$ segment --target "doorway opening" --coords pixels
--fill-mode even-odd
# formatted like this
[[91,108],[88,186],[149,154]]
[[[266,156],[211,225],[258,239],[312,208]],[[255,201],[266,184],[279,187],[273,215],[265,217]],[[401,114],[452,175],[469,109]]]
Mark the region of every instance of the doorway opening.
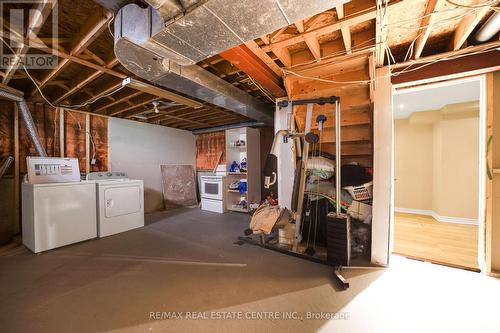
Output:
[[396,91],[393,97],[394,137],[394,198],[393,253],[412,258],[455,267],[479,271],[482,265],[479,254],[483,252],[479,234],[483,230],[484,186],[484,139],[484,108],[482,102],[483,81],[481,77],[438,83],[403,89]]

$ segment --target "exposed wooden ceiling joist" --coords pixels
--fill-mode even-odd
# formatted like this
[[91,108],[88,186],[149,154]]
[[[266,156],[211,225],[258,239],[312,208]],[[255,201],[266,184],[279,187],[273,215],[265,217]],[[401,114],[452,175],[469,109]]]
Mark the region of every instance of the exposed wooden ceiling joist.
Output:
[[[263,47],[263,50],[267,52],[271,50],[285,48],[305,41],[306,37],[314,37],[318,38],[324,35],[332,33],[339,30],[343,27],[353,26],[376,18],[377,14],[377,8],[372,1],[364,0],[359,2],[359,8],[364,8],[352,13],[347,13],[344,18],[337,21],[332,24],[313,29],[287,39],[275,42]],[[403,0],[394,0],[388,3],[388,7],[392,6],[402,1]]]
[[[351,37],[350,26],[348,25],[341,27],[341,30],[342,36],[345,46],[346,52],[348,55],[351,51],[352,42],[351,41]],[[342,4],[335,7],[336,9],[338,19],[344,19],[345,15],[344,14],[344,5]]]
[[[101,71],[97,71],[80,81],[74,83],[70,90],[68,91],[58,98],[52,103],[57,104],[58,104],[65,100],[69,97],[77,92],[85,86],[92,82],[99,77],[105,73]],[[115,58],[106,64],[105,68],[107,69],[111,69],[117,65],[118,65],[119,61]]]
[[[88,21],[86,21],[80,29],[78,34],[73,37],[71,44],[71,49],[69,53],[71,55],[77,56],[83,53],[95,39],[99,37],[104,30],[107,29],[108,22],[113,18],[112,14],[108,12],[101,7],[99,7],[100,9],[96,11]],[[50,80],[54,78],[70,63],[70,59],[64,58],[59,61],[57,66],[46,74],[41,80],[40,85],[41,90]],[[35,87],[30,94],[32,96],[38,91]]]
[[419,36],[416,41],[415,45],[415,49],[413,57],[415,59],[419,59],[429,36],[431,31],[433,22],[437,16],[435,13],[437,5],[442,0],[429,0],[425,9],[424,16],[421,21],[420,25]]
[[98,113],[111,107],[128,101],[131,99],[140,95],[144,93],[140,91],[138,91],[136,92],[131,94],[123,97],[101,107],[95,109],[94,112]]
[[[27,28],[28,34],[28,41],[31,41],[37,39],[37,35],[45,22],[49,16],[53,8],[57,5],[57,1],[53,0],[43,0],[38,2],[35,10],[34,15],[30,15],[30,17]],[[15,54],[11,63],[6,70],[2,80],[2,84],[8,84],[17,68],[19,61],[23,61],[22,57],[23,58],[26,54],[30,48],[27,44],[23,44],[23,46],[17,50]]]

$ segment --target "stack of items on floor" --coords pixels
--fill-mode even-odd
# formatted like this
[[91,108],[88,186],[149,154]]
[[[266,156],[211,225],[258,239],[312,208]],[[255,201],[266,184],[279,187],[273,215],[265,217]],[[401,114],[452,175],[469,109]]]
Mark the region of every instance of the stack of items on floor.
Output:
[[[359,165],[355,163],[342,165],[341,180],[342,185],[341,200],[341,207],[351,218],[351,258],[368,255],[370,250],[372,209],[372,178],[371,169]],[[316,236],[317,242],[326,245],[326,214],[335,210],[336,197],[335,192],[335,165],[334,158],[323,152],[323,156],[309,158],[307,166],[307,179],[305,195],[303,219],[304,223],[303,241]],[[310,223],[317,227],[309,228]],[[307,235],[310,230],[314,235]]]
[[[310,157],[307,166],[307,177],[304,195],[304,204],[302,212],[302,224],[300,232],[302,239],[301,244],[305,247],[314,249],[317,245],[327,247],[327,218],[328,214],[335,211],[336,196],[335,191],[335,169],[333,160],[325,156]],[[348,214],[351,218],[350,230],[351,258],[364,257],[370,255],[371,239],[372,199],[372,170],[354,163],[342,165],[341,180],[342,184],[341,199],[341,205],[343,212]],[[248,235],[252,234],[262,234],[269,235],[278,229],[279,245],[293,245],[295,230],[292,213],[285,208],[277,206],[278,202],[271,193],[257,209],[253,214],[249,229],[244,232]]]

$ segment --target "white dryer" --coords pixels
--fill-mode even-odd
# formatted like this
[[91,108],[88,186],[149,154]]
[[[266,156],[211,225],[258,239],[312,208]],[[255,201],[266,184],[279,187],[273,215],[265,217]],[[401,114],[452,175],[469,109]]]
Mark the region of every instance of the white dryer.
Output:
[[97,204],[97,231],[98,237],[104,237],[144,226],[144,193],[143,180],[139,180],[129,179],[125,173],[121,172],[95,172],[87,174],[87,180],[92,180],[96,181]]

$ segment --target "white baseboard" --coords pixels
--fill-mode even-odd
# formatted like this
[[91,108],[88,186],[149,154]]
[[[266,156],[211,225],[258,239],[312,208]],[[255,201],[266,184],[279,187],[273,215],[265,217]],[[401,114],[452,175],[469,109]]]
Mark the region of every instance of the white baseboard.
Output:
[[430,210],[426,210],[409,208],[395,207],[394,210],[396,212],[403,213],[416,214],[421,215],[425,215],[432,216],[434,212]]
[[396,212],[414,214],[424,215],[431,216],[435,219],[440,222],[451,223],[478,225],[478,219],[474,219],[464,218],[460,217],[442,216],[431,210],[427,210],[408,208],[399,207],[395,207],[394,210]]

